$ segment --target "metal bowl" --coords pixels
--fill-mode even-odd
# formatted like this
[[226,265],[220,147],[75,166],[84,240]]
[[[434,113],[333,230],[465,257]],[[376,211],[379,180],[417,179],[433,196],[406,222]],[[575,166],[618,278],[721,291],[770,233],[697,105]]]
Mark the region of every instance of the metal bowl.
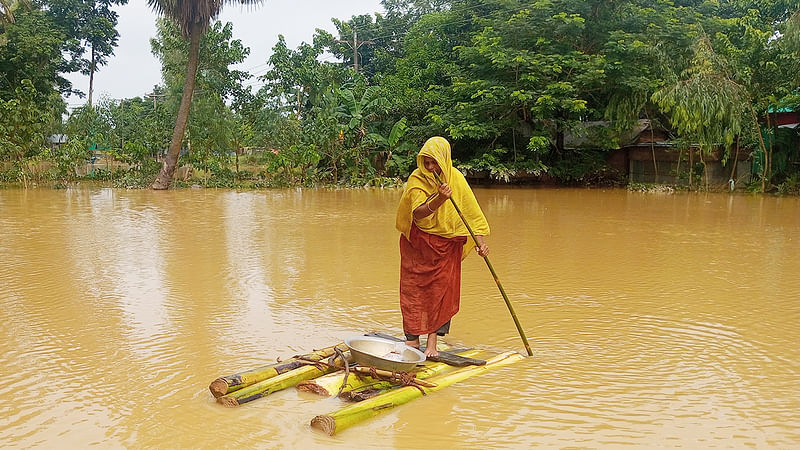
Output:
[[411,371],[416,365],[425,361],[425,355],[419,350],[400,342],[372,336],[354,336],[344,340],[355,361],[362,366],[368,366],[390,371]]

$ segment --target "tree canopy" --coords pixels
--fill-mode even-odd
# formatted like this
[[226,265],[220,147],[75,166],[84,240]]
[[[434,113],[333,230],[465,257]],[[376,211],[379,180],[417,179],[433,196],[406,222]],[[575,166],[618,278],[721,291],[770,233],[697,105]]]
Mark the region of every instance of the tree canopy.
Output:
[[[443,135],[452,142],[454,162],[469,175],[509,181],[525,174],[573,184],[607,173],[607,156],[642,119],[661,127],[676,143],[699,149],[702,158],[720,151],[724,163],[733,153],[751,155],[755,180],[762,188],[800,182],[797,129],[777,128],[767,112],[800,108],[800,0],[712,1],[594,0],[383,0],[384,13],[332,19],[336,33],[318,30],[310,40],[292,49],[280,37],[258,78],[232,69],[249,51],[232,38],[232,25],[214,21],[224,2],[152,1],[148,4],[170,21],[161,23],[153,49],[161,61],[164,83],[149,112],[158,111],[160,128],[170,115],[175,124],[166,156],[174,167],[180,157],[215,176],[245,180],[256,186],[304,183],[381,184],[401,182],[413,168],[415,150],[431,135]],[[0,93],[21,101],[4,107],[23,108],[26,101],[42,106],[51,119],[31,121],[44,133],[63,106],[57,94],[74,91],[62,75],[87,68],[84,50],[97,48],[94,66],[101,65],[116,41],[112,17],[103,11],[122,0],[51,0],[40,2],[4,2],[0,24]],[[598,122],[604,131],[587,146],[576,146],[569,138]],[[164,154],[165,143],[128,137],[119,143],[138,141],[152,158]],[[113,114],[102,114],[107,135],[121,136]],[[145,114],[144,99],[126,99],[101,105],[130,105]],[[88,26],[93,10],[105,27]],[[72,3],[84,5],[83,13],[67,13]]]

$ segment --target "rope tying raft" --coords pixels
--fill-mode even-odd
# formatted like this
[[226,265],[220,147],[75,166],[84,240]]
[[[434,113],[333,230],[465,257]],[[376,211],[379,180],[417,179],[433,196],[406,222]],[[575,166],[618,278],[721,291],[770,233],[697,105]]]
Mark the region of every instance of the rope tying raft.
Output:
[[[416,378],[417,373],[411,372],[403,372],[389,371],[370,366],[357,366],[350,367],[344,354],[341,350],[335,348],[335,354],[330,357],[327,361],[313,360],[301,356],[296,359],[305,365],[312,365],[321,370],[328,368],[334,368],[338,370],[344,370],[345,374],[336,397],[341,396],[347,384],[348,379],[351,373],[357,376],[360,374],[366,375],[378,380],[385,381],[403,386],[411,386],[417,388],[423,395],[427,395],[423,387],[436,387],[436,384],[430,383]],[[336,359],[342,359],[342,365],[336,364]]]
[[403,386],[412,386],[420,390],[423,395],[427,395],[422,385],[416,378],[416,373],[410,372],[391,372],[385,371],[382,373],[378,373],[378,369],[374,367],[363,368],[368,369],[369,375],[373,378],[397,383]]
[[336,397],[339,397],[347,384],[348,378],[350,373],[349,366],[345,357],[344,353],[339,349],[335,347],[335,353],[328,362],[332,365],[335,361],[336,357],[338,357],[342,360],[345,373],[343,380],[338,392],[337,391]]

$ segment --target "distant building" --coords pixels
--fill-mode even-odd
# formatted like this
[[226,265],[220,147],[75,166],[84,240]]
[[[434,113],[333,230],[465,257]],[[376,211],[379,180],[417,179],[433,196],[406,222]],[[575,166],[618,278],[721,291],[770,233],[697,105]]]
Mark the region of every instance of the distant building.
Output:
[[[668,131],[652,124],[650,120],[640,119],[631,129],[616,136],[611,131],[609,122],[584,122],[577,129],[565,136],[565,148],[585,148],[610,149],[606,158],[607,165],[616,171],[630,183],[655,183],[681,185],[688,183],[687,176],[690,162],[695,163],[701,162],[699,148],[692,146],[681,151]],[[725,165],[722,164],[723,149],[715,149],[708,155],[703,155],[708,173],[708,180],[711,185],[728,185],[731,178],[736,183],[751,176],[750,151],[733,148]],[[608,144],[615,140],[617,145]]]
[[47,141],[51,149],[56,149],[67,142],[68,136],[65,134],[54,134],[47,137]]
[[779,128],[783,128],[798,129],[800,125],[800,113],[799,113],[791,108],[785,107],[779,108],[770,108],[768,111],[768,118],[770,124]]

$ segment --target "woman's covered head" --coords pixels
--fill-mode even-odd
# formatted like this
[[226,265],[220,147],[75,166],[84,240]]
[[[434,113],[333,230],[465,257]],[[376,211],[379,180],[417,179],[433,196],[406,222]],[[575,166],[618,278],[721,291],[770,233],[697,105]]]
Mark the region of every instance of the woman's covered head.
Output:
[[444,176],[445,180],[449,180],[450,168],[452,167],[451,150],[449,142],[444,137],[436,136],[427,140],[420,151],[417,157],[417,165],[425,174],[434,173],[440,174]]

